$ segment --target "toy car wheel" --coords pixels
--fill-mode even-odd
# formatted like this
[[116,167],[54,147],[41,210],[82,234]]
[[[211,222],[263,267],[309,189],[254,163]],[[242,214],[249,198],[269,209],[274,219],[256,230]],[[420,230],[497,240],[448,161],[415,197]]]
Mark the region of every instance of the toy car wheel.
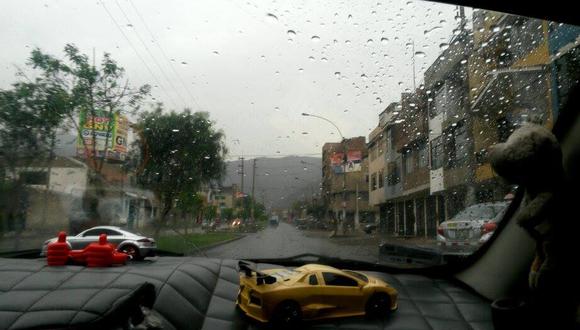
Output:
[[366,314],[371,317],[384,316],[390,312],[390,307],[391,303],[390,298],[387,294],[381,293],[376,293],[369,299],[366,305]]
[[277,306],[274,312],[272,320],[276,324],[283,324],[287,325],[292,324],[296,324],[302,320],[302,315],[300,307],[296,302],[292,301],[284,301]]
[[140,254],[139,249],[133,245],[129,244],[127,244],[120,249],[120,252],[122,252],[128,255],[129,255],[132,260],[143,260],[143,258]]

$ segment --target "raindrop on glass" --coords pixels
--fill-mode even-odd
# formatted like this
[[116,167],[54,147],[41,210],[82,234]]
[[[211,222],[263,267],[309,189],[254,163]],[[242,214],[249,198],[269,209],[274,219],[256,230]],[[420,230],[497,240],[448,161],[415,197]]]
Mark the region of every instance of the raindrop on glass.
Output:
[[278,17],[275,15],[271,13],[268,13],[266,16],[268,20],[269,21],[273,23],[279,22],[278,21]]

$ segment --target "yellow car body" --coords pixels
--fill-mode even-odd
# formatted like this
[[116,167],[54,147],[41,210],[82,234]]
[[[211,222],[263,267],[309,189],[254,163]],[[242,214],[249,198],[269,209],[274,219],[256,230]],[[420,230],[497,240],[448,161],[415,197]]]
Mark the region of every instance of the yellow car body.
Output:
[[366,315],[372,296],[376,302],[376,297],[389,298],[384,302],[385,306],[384,315],[397,308],[397,291],[384,281],[363,273],[347,270],[340,270],[329,266],[314,264],[308,264],[293,270],[283,269],[273,269],[261,271],[246,268],[240,272],[240,288],[237,301],[239,308],[248,316],[261,322],[268,322],[273,320],[274,314],[283,303],[292,302],[295,306],[299,306],[300,319],[307,319],[311,320],[341,317]]

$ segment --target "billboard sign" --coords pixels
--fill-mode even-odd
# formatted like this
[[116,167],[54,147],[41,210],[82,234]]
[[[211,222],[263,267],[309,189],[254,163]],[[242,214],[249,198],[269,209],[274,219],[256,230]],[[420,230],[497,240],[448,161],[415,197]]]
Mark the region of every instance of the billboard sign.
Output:
[[344,162],[343,164],[344,153],[337,152],[333,152],[330,158],[331,167],[335,174],[345,173],[344,172]]
[[347,152],[347,162],[345,167],[345,171],[348,172],[358,172],[362,170],[362,152],[359,150],[351,150]]
[[[127,140],[129,124],[127,118],[119,114],[114,114],[111,118],[106,111],[96,110],[94,116],[85,111],[81,112],[79,120],[79,126],[80,132],[77,142],[77,156],[84,158],[93,156],[100,157],[104,156],[110,160],[124,160],[127,153]],[[96,155],[93,154],[95,150]]]

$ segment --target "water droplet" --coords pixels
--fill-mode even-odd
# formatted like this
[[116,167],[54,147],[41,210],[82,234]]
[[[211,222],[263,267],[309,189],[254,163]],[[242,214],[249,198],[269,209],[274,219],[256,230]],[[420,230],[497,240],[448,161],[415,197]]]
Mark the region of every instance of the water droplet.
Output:
[[297,70],[301,73],[305,70],[302,68],[300,68]]
[[439,46],[439,47],[441,50],[445,50],[449,48],[449,44],[447,43],[441,43]]
[[345,44],[349,44],[352,42],[349,40],[345,40]]
[[320,41],[320,37],[315,35],[311,37],[311,41],[315,42],[319,42]]
[[183,65],[187,65],[187,62],[183,61],[180,63]]
[[363,75],[362,73],[360,77],[364,80],[368,79],[367,75],[363,73]]
[[206,160],[211,158],[209,157],[211,156],[205,156],[204,159],[206,159]]
[[322,62],[327,62],[328,60],[328,59],[324,57],[322,58],[321,59]]
[[334,74],[336,78],[340,79],[341,77],[341,72],[335,72]]
[[415,57],[416,56],[421,58],[426,56],[425,52],[421,51],[416,51],[415,53]]
[[213,51],[213,54],[218,55],[219,55],[219,52],[217,51]]
[[267,13],[266,18],[267,16],[268,21],[270,21],[272,23],[277,23],[278,21],[278,17],[275,15],[271,13]]
[[309,132],[303,132],[300,134],[305,135],[309,134],[307,133]]
[[386,44],[387,44],[389,40],[387,39],[389,38],[383,37],[380,39],[381,43]]
[[287,32],[288,36],[292,37],[296,36],[296,32],[293,30],[288,30]]
[[372,44],[374,42],[373,39],[368,39],[367,42],[367,44]]
[[347,18],[349,19],[349,20],[353,18],[353,17],[350,13]]
[[279,107],[274,107],[275,112],[276,111],[279,111],[280,110]]
[[312,61],[315,61],[315,58],[313,56],[309,56],[308,59]]
[[179,129],[172,129],[172,132],[179,132]]
[[462,64],[464,64],[468,62],[466,61],[468,60],[464,59],[459,62]]
[[428,30],[424,30],[424,35],[426,35],[430,34],[430,33],[438,30],[442,28],[440,26],[436,26]]
[[131,27],[132,29],[133,25],[131,24],[126,24],[127,27]]

